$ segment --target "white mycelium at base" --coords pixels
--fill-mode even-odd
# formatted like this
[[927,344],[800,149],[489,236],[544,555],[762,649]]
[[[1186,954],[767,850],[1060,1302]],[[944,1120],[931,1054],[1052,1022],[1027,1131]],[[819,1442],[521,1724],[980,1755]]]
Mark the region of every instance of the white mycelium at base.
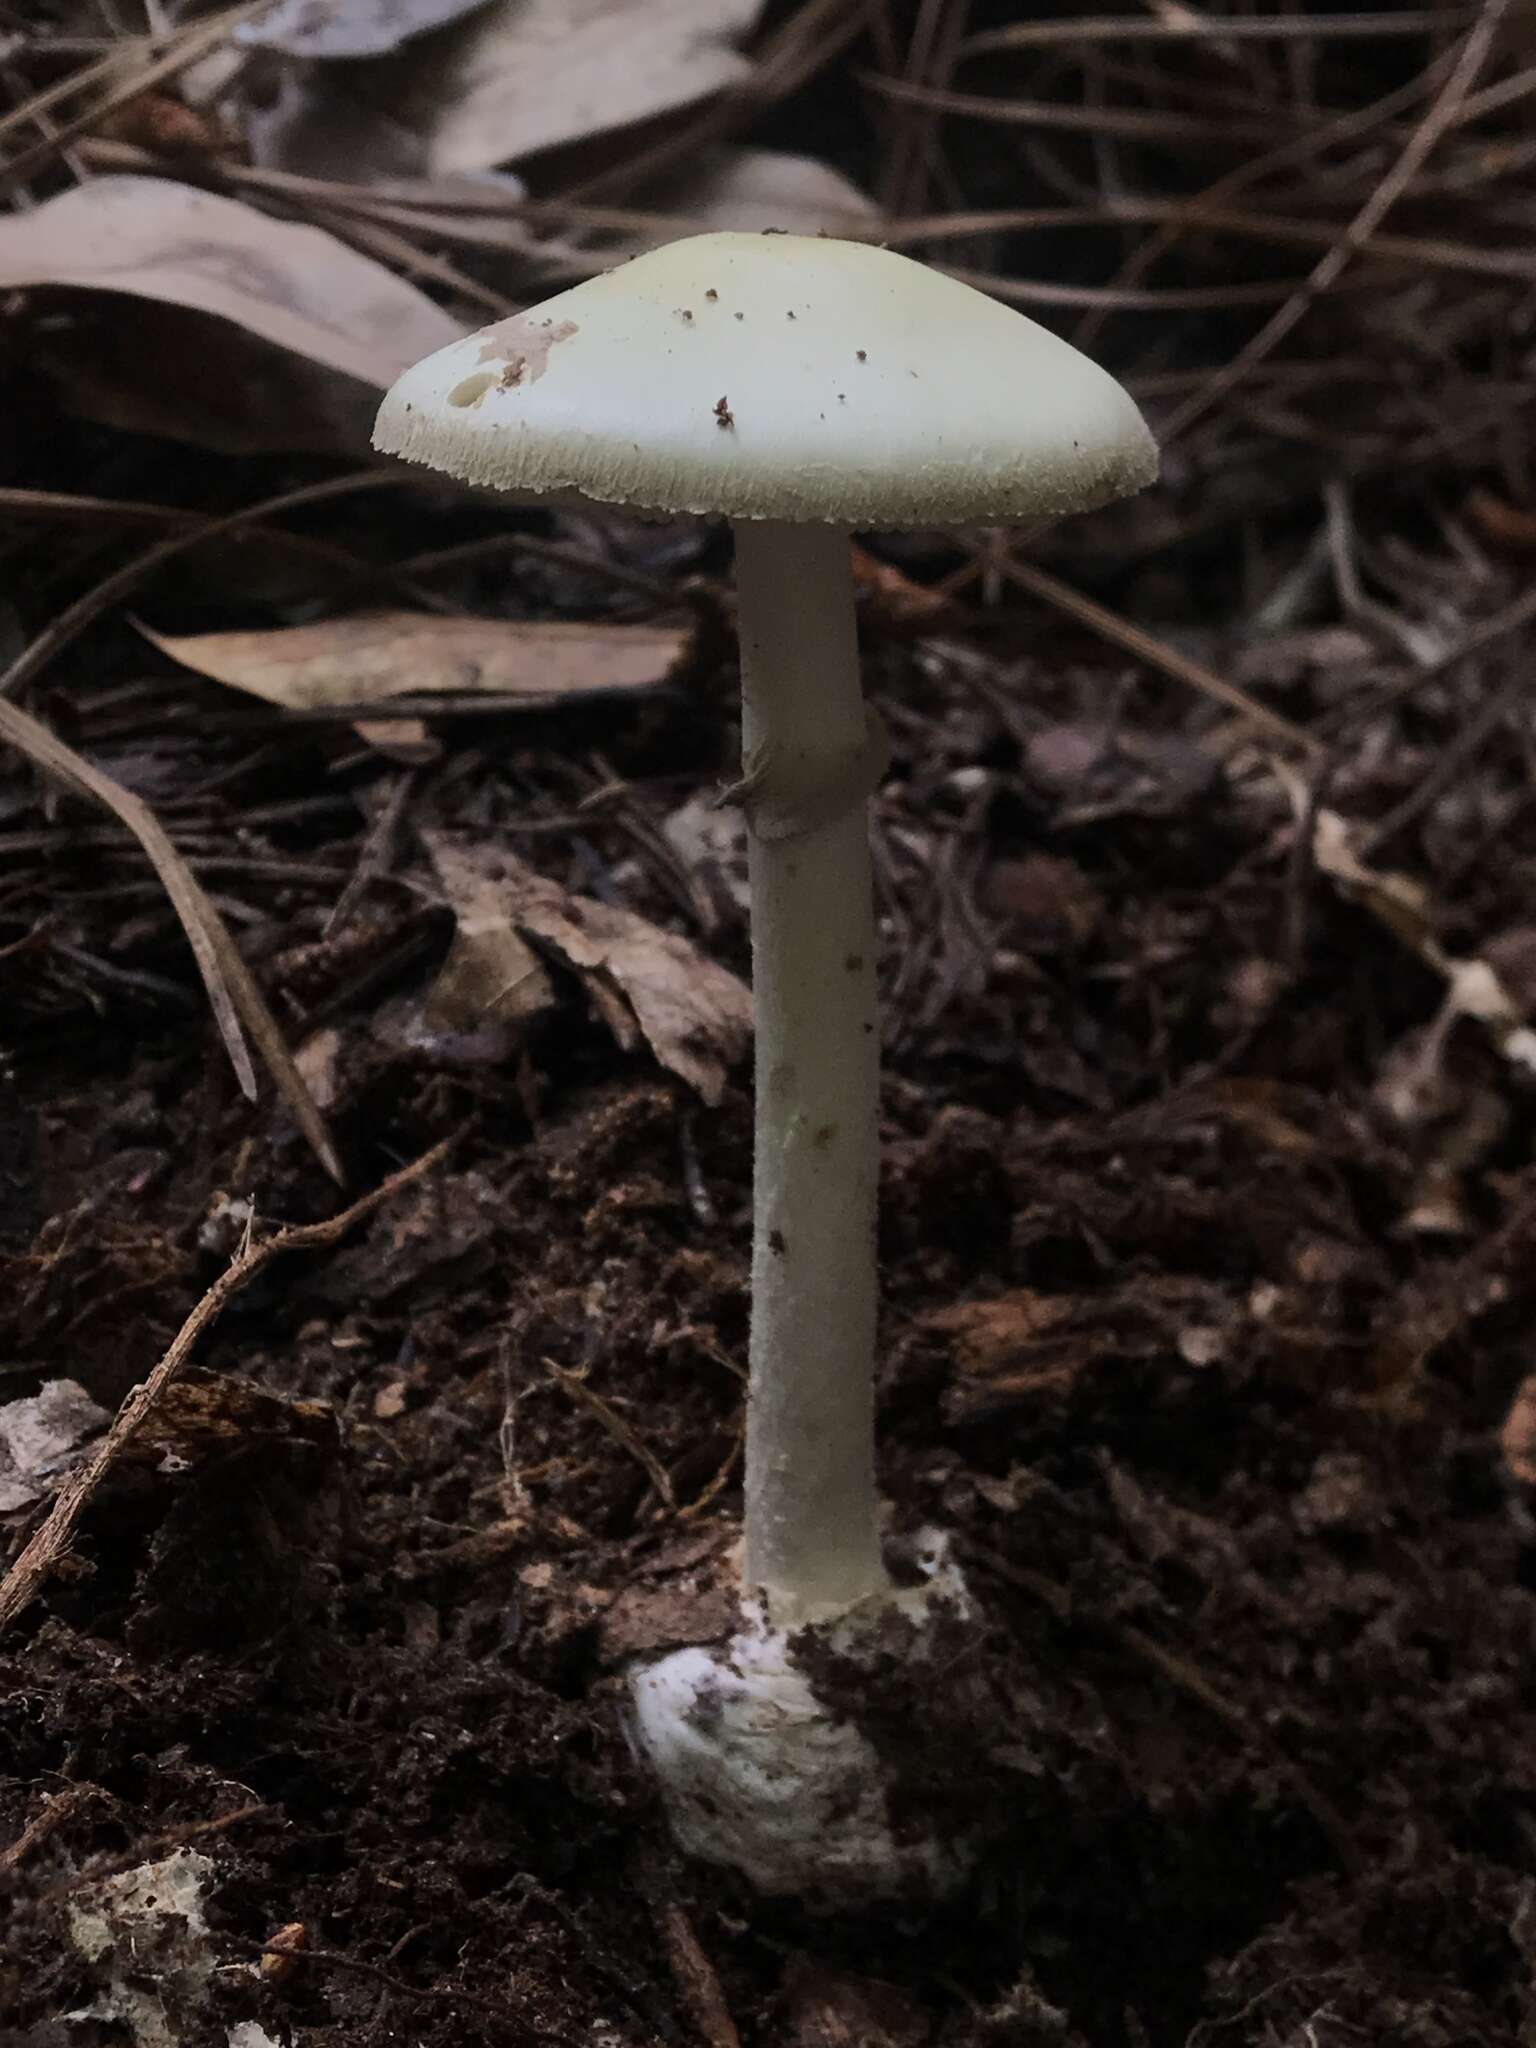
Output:
[[[774,1629],[756,1607],[747,1608],[742,1630],[721,1649],[687,1648],[636,1672],[630,1681],[636,1737],[661,1786],[675,1838],[690,1855],[740,1870],[761,1892],[850,1905],[896,1896],[939,1898],[959,1886],[968,1868],[966,1845],[893,1828],[886,1765],[862,1732],[819,1698],[794,1649],[804,1631]],[[822,1641],[842,1657],[887,1669],[894,1654],[919,1665],[930,1656],[938,1617],[972,1612],[963,1580],[938,1541],[929,1546],[933,1575],[921,1585],[869,1599],[817,1627]]]

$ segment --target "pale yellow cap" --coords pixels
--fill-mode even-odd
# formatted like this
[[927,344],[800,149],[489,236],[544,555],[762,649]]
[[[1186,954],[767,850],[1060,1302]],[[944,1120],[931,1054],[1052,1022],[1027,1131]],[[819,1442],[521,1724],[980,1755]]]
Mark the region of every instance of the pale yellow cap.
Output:
[[487,488],[561,494],[667,512],[889,528],[1031,521],[1085,510],[1140,489],[1156,477],[1156,447],[1134,403],[1112,378],[1064,341],[1000,303],[909,258],[862,243],[771,234],[713,233],[666,245],[438,351],[401,376],[382,402],[375,446]]

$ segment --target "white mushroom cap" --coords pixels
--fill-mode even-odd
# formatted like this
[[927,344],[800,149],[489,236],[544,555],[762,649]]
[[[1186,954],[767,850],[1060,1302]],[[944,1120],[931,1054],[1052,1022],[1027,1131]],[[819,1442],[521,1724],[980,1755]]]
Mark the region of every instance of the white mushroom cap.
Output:
[[1145,486],[1156,476],[1156,447],[1133,402],[1112,378],[1058,337],[998,302],[906,257],[861,243],[771,234],[713,233],[669,244],[439,350],[405,373],[384,398],[374,445],[481,486],[520,492],[563,493],[666,512],[888,528],[1030,521],[1089,509]]

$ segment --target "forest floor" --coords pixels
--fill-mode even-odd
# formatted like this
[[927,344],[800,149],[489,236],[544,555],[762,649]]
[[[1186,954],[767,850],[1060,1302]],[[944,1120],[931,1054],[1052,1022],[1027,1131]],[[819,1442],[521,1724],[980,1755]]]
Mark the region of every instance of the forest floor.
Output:
[[[299,556],[261,530],[176,560],[56,652],[24,702],[82,757],[153,806],[228,924],[324,1118],[345,1190],[268,1079],[243,1096],[161,881],[122,831],[8,755],[0,791],[0,1433],[0,1579],[59,1483],[29,1468],[39,1397],[102,1427],[245,1247],[398,1181],[344,1233],[274,1258],[230,1296],[0,1637],[0,2040],[9,2048],[123,2042],[133,1981],[151,1985],[171,2041],[453,2048],[543,2043],[724,2048],[1511,2048],[1536,2038],[1536,1176],[1532,1165],[1536,851],[1528,713],[1508,691],[1528,650],[1529,515],[1473,428],[1398,466],[1386,397],[1375,471],[1266,464],[1274,395],[1223,419],[1220,463],[1172,454],[1164,493],[1051,536],[1029,557],[1150,637],[1139,656],[986,553],[937,536],[873,536],[861,579],[867,687],[893,734],[892,772],[874,802],[885,1026],[878,1458],[895,1528],[947,1527],[987,1623],[969,1682],[988,1719],[956,1798],[982,1784],[992,1828],[976,1884],[939,1916],[816,1917],[681,1859],[623,1731],[629,1661],[730,1627],[748,1307],[751,1094],[737,994],[749,967],[739,822],[705,804],[736,768],[728,538],[709,525],[495,510],[412,485],[298,510]],[[597,692],[356,716],[287,714],[174,667],[139,636],[312,619],[325,547],[420,578],[439,556],[422,645],[449,616],[584,625]],[[6,483],[232,512],[330,475],[318,457],[245,459],[79,420],[17,368]],[[123,558],[123,534],[59,563],[12,504],[8,656]],[[134,1871],[201,1903],[128,1953]],[[538,996],[508,1009],[486,979],[530,957]],[[557,904],[483,924],[535,871]],[[654,678],[615,674],[636,631],[653,632]],[[1235,444],[1262,455],[1228,515]],[[93,1960],[81,1915],[111,1923]]]

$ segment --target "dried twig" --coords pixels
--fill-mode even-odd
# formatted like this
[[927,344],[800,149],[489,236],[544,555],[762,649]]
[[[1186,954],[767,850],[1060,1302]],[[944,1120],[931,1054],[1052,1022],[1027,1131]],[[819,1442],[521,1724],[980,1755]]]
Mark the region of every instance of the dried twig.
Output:
[[1174,439],[1231,392],[1292,331],[1319,298],[1331,288],[1351,259],[1367,246],[1375,232],[1459,114],[1493,48],[1509,0],[1487,0],[1478,21],[1469,32],[1451,73],[1389,172],[1376,185],[1331,249],[1321,258],[1304,285],[1214,378],[1179,410],[1163,429],[1164,442]]
[[101,98],[62,123],[55,131],[0,166],[0,185],[15,186],[57,156],[68,144],[102,122],[111,113],[141,97],[147,91],[185,71],[229,36],[233,29],[262,11],[271,0],[247,0],[212,19],[191,23],[177,33],[169,50],[122,77],[120,58],[114,53],[86,74],[78,74],[45,91],[0,118],[0,136],[15,126],[36,120],[60,99],[71,98],[99,77],[104,81],[117,78]]
[[131,1391],[92,1457],[63,1486],[46,1518],[0,1584],[0,1634],[25,1610],[67,1551],[84,1512],[97,1489],[187,1363],[200,1337],[218,1318],[228,1303],[274,1260],[287,1253],[329,1246],[404,1188],[436,1168],[465,1134],[466,1125],[332,1218],[310,1225],[290,1226],[257,1243],[247,1242],[228,1268],[198,1302],[147,1379]]
[[141,585],[164,564],[207,542],[259,525],[286,512],[363,491],[420,483],[407,472],[378,468],[353,473],[288,492],[168,538],[120,568],[84,594],[54,620],[0,674],[0,699],[10,695],[37,677],[57,655],[116,602]]
[[588,1408],[602,1427],[644,1470],[668,1510],[675,1510],[676,1500],[670,1477],[656,1456],[611,1404],[587,1384],[581,1375],[562,1367],[547,1357],[542,1362],[565,1391]]
[[987,1568],[1046,1606],[1060,1623],[1080,1622],[1095,1626],[1208,1710],[1243,1746],[1269,1759],[1331,1844],[1342,1869],[1355,1875],[1364,1869],[1363,1857],[1352,1831],[1337,1807],[1314,1785],[1306,1772],[1288,1757],[1271,1735],[1237,1703],[1228,1698],[1192,1661],[1164,1647],[1136,1626],[1093,1613],[1075,1603],[1067,1588],[1045,1574],[1019,1567],[995,1550],[972,1540],[965,1547]]
[[367,1958],[354,1956],[345,1951],[307,1944],[299,1950],[276,1938],[260,1944],[229,1933],[224,1938],[228,1944],[256,1958],[272,1956],[304,1966],[323,1965],[365,1976],[392,1994],[415,2003],[457,2008],[477,2014],[498,2035],[503,2034],[522,2048],[582,2048],[574,2036],[563,2030],[547,2026],[511,2009],[505,1999],[491,2000],[450,1984],[427,1986],[414,1985]]
[[[1271,710],[1232,683],[1130,621],[1085,596],[1038,567],[1019,561],[1005,544],[976,556],[971,573],[979,573],[987,567],[997,567],[1008,579],[1174,679],[1225,705],[1274,741],[1310,757],[1320,757],[1325,750],[1310,732]],[[969,575],[965,572],[948,580],[945,590],[952,594]]]
[[741,2048],[740,2037],[716,1973],[682,1907],[674,1899],[652,1900],[653,1912],[681,1998],[701,2039],[711,2048]]
[[108,809],[133,833],[154,868],[185,931],[209,997],[215,1021],[243,1092],[253,1100],[257,1093],[256,1078],[242,1028],[248,1031],[283,1097],[323,1166],[339,1185],[345,1174],[319,1111],[285,1041],[282,1030],[239,953],[221,916],[148,804],[64,743],[30,713],[0,697],[0,740],[16,748],[48,775]]

